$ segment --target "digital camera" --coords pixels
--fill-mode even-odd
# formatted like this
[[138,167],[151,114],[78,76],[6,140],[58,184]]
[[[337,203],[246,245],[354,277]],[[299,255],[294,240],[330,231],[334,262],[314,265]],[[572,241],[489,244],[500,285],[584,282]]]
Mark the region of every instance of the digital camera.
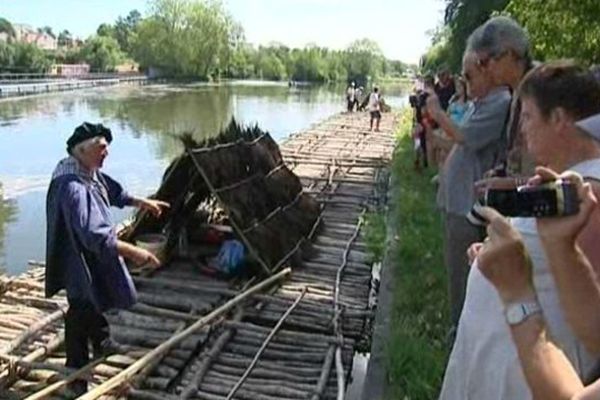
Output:
[[494,208],[501,214],[508,217],[533,217],[537,218],[544,217],[575,215],[579,210],[579,202],[576,185],[558,180],[535,186],[522,186],[512,189],[500,189],[488,188],[477,201],[468,214],[467,219],[473,224],[479,226],[487,225],[487,220],[477,211],[483,206]]

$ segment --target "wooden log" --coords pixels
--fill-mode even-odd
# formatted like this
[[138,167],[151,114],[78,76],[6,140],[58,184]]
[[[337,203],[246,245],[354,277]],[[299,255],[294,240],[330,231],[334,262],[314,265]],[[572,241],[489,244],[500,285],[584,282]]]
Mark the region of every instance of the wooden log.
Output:
[[322,367],[322,369],[317,386],[311,400],[320,400],[323,394],[325,388],[329,380],[330,373],[333,362],[336,346],[335,344],[330,345]]
[[181,320],[192,321],[197,321],[197,317],[195,317],[188,313],[180,312],[171,310],[159,307],[152,306],[138,302],[130,309],[133,311],[138,312],[142,314],[150,315]]
[[[226,328],[219,336],[212,345],[211,349],[202,355],[202,361],[198,364],[195,372],[189,384],[185,387],[180,395],[182,399],[187,399],[191,398],[193,394],[197,392],[200,385],[209,368],[227,343],[229,342],[235,333],[234,328]],[[234,316],[233,321],[239,322],[241,319],[243,314],[239,309]]]
[[[272,362],[265,360],[261,360],[253,372],[251,376],[267,379],[286,379],[306,383],[312,383],[318,381],[319,370],[315,368],[310,369],[306,367],[301,368],[294,366],[285,365],[280,362]],[[229,356],[225,356],[222,360],[220,357],[218,362],[213,365],[211,370],[234,376],[240,376],[251,361],[249,358],[243,359]]]
[[16,338],[7,346],[3,347],[0,351],[0,353],[5,354],[9,354],[11,353],[22,344],[45,328],[59,319],[63,318],[67,308],[63,306],[57,310],[38,321],[32,325],[24,332]]
[[231,400],[237,391],[241,386],[247,378],[250,373],[265,350],[272,338],[278,331],[285,320],[291,313],[296,307],[302,299],[306,293],[306,287],[298,296],[295,301],[281,317],[271,332],[264,341],[254,357],[252,361],[240,379],[228,394],[226,400]]
[[113,389],[118,387],[129,380],[145,367],[149,363],[157,357],[161,357],[166,352],[189,336],[229,310],[236,306],[250,295],[267,287],[291,273],[291,269],[288,268],[283,270],[235,297],[202,318],[183,331],[175,335],[165,342],[148,353],[142,358],[115,377],[105,382],[86,394],[79,399],[82,400],[94,400],[105,393]]

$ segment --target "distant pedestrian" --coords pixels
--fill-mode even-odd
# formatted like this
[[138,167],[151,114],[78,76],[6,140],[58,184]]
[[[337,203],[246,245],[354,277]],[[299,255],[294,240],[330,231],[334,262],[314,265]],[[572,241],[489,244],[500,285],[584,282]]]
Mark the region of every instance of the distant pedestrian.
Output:
[[381,117],[381,104],[379,90],[378,86],[374,86],[373,90],[369,97],[368,108],[370,113],[370,131],[373,131],[373,125],[374,119],[376,122],[375,132],[379,132],[379,128]]
[[347,111],[351,113],[353,111],[355,100],[355,83],[351,82],[350,86],[348,87],[346,91],[347,107]]
[[354,104],[356,107],[356,111],[360,111],[360,107],[362,96],[363,88],[361,87],[359,87],[355,89],[355,96]]

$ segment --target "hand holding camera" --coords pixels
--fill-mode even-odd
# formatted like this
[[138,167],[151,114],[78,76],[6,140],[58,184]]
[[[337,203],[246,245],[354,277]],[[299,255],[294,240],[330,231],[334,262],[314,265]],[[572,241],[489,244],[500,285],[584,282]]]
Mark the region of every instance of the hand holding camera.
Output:
[[530,180],[531,184],[551,180],[559,180],[567,181],[574,187],[574,191],[577,193],[578,205],[578,211],[570,215],[566,215],[561,218],[545,218],[537,220],[538,231],[541,239],[547,243],[560,243],[558,242],[573,244],[579,234],[588,223],[594,216],[593,212],[597,209],[598,203],[590,184],[584,182],[582,176],[574,172],[568,171],[560,175],[550,169],[539,166],[536,170],[536,175]]
[[533,217],[537,218],[576,215],[579,211],[579,199],[577,182],[573,182],[570,175],[560,176],[554,173],[551,175],[547,174],[537,175],[530,179],[508,178],[494,178],[481,182],[476,183],[476,190],[478,190],[478,199],[467,216],[468,220],[475,225],[481,226],[486,225],[487,221],[481,214],[479,210],[484,206],[491,207],[506,217]]

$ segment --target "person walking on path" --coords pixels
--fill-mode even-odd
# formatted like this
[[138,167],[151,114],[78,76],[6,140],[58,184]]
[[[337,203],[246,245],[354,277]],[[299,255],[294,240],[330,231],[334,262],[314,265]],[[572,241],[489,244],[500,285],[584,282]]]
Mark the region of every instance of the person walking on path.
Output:
[[375,132],[379,132],[379,129],[381,117],[381,104],[379,90],[378,86],[374,86],[373,90],[369,97],[368,107],[370,114],[370,131],[373,132],[373,123],[375,119],[376,124],[375,128]]

